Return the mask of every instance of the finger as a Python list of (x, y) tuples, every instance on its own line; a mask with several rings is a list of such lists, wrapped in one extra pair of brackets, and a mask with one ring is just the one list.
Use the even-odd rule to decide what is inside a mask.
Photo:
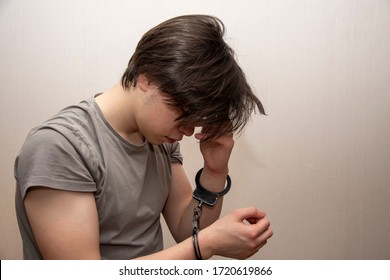
[(235, 210), (235, 214), (236, 214), (238, 219), (242, 221), (250, 219), (253, 221), (255, 219), (261, 219), (265, 217), (265, 212), (261, 211), (260, 211), (255, 207), (246, 207), (248, 208), (243, 208)]
[[(249, 228), (248, 228), (252, 233), (253, 234), (252, 237), (254, 240), (260, 241), (262, 241), (258, 238), (267, 237), (267, 234), (264, 235), (264, 233), (270, 233), (272, 236), (272, 231), (270, 227), (270, 223), (268, 219), (266, 218), (262, 218), (257, 221), (257, 223), (248, 225)], [(265, 238), (263, 241), (266, 240)]]
[(262, 243), (266, 241), (273, 236), (273, 230), (269, 227), (267, 227), (264, 231), (263, 230), (259, 236), (258, 235), (257, 242)]
[(250, 224), (256, 224), (259, 220), (260, 219), (254, 218), (247, 218), (246, 221)]
[(267, 240), (261, 243), (260, 244), (256, 249), (256, 253), (257, 252), (263, 247), (267, 244)]
[(273, 233), (272, 229), (271, 228), (267, 228), (264, 232), (262, 232), (259, 236), (254, 239), (252, 243), (253, 245), (252, 247), (248, 249), (248, 257), (256, 253), (263, 247), (267, 244), (269, 238), (272, 237)]
[(201, 133), (195, 133), (194, 137), (198, 140), (201, 141), (207, 138), (207, 134)]

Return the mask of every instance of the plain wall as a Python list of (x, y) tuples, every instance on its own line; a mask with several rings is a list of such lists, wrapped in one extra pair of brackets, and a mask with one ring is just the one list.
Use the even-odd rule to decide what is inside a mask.
[[(14, 187), (13, 166), (15, 158), (29, 130), (54, 114), (62, 108), (105, 90), (118, 81), (141, 35), (150, 28), (166, 19), (182, 14), (199, 13), (216, 15), (225, 22), (227, 30), (227, 41), (236, 51), (238, 60), (252, 86), (264, 105), (268, 116), (255, 115), (243, 134), (237, 138), (230, 165), (233, 184), (231, 192), (225, 199), (223, 214), (240, 207), (255, 206), (266, 211), (275, 234), (263, 249), (255, 255), (253, 259), (390, 259), (390, 0), (308, 0), (192, 1), (110, 1), (98, 0), (76, 1), (52, 1), (48, 0), (24, 1), (0, 0), (0, 218), (0, 259), (22, 259), (22, 248), (14, 210)], [(191, 180), (203, 163), (195, 139), (189, 138), (182, 141), (182, 151), (185, 158), (185, 167)], [(166, 246), (172, 246), (172, 240), (164, 226)]]

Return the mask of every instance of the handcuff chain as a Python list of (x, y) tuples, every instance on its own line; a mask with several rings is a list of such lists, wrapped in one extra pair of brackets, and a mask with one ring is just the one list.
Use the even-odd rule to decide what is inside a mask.
[(202, 207), (203, 203), (201, 200), (198, 205), (193, 209), (193, 234), (195, 234), (199, 232), (200, 228), (200, 218), (202, 211)]

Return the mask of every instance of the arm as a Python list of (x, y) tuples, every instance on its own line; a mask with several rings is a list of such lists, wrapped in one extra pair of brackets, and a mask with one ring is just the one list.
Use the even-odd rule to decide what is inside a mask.
[[(265, 213), (258, 210), (254, 207), (250, 207), (236, 210), (218, 220), (210, 226), (204, 229), (199, 232), (199, 239), (200, 249), (203, 259), (208, 259), (214, 255), (218, 255), (231, 258), (242, 259), (246, 259), (254, 254), (266, 244), (268, 239), (273, 235), (270, 225), (269, 220), (265, 217)], [(191, 238), (187, 238), (182, 242), (174, 246), (154, 254), (143, 257), (138, 259), (195, 259), (195, 256)]]
[[(45, 259), (101, 259), (99, 248), (99, 232), (98, 219), (94, 197), (92, 193), (71, 192), (40, 187), (34, 187), (27, 194), (24, 201), (29, 220), (40, 251)], [(228, 257), (239, 258), (247, 258), (259, 250), (272, 235), (272, 231), (269, 227), (269, 221), (265, 218), (265, 214), (254, 208), (247, 208), (234, 211), (203, 230), (199, 234), (199, 241), (203, 257), (207, 259), (216, 254)], [(187, 239), (172, 247), (151, 255), (146, 256), (139, 259), (194, 259), (195, 256), (191, 238)], [(244, 219), (254, 224), (243, 224)]]
[[(179, 242), (192, 235), (192, 225), (193, 209), (199, 203), (192, 198), (192, 187), (181, 164), (172, 164), (172, 183), (171, 190), (163, 214), (169, 228), (175, 240)], [(225, 188), (226, 180), (228, 173), (228, 162), (234, 145), (233, 134), (229, 133), (218, 138), (200, 142), (200, 147), (204, 160), (204, 164), (202, 173), (200, 179), (201, 184), (208, 190), (214, 192), (220, 192)], [(201, 227), (204, 228), (210, 225), (217, 220), (220, 216), (223, 198), (221, 197), (213, 207), (203, 205), (203, 211), (200, 222)], [(206, 136), (198, 132), (195, 136), (198, 140), (202, 140)]]
[[(171, 189), (163, 214), (171, 233), (176, 242), (180, 242), (192, 235), (192, 229), (193, 209), (199, 203), (192, 198), (192, 188), (182, 165), (178, 163), (176, 163), (172, 165), (172, 184)], [(219, 218), (221, 211), (223, 198), (221, 197), (214, 207), (203, 206), (203, 211), (200, 222), (202, 228), (207, 227)]]
[[(99, 248), (99, 228), (95, 200), (92, 193), (86, 193), (57, 190), (44, 187), (33, 187), (27, 194), (24, 201), (29, 220), (40, 251), (45, 259), (70, 259), (74, 260), (81, 259), (101, 259)], [(143, 259), (195, 259), (194, 255), (191, 240), (187, 240), (171, 248), (150, 256), (143, 257)]]
[[(214, 255), (219, 255), (227, 257), (243, 259), (247, 258), (255, 253), (266, 244), (267, 240), (273, 235), (270, 225), (269, 220), (265, 217), (265, 213), (260, 211), (255, 208), (249, 208), (239, 209), (218, 220), (221, 212), (222, 202), (222, 197), (213, 208), (204, 205), (200, 223), (203, 229), (199, 234), (199, 243), (203, 258), (207, 259)], [(177, 242), (184, 240), (179, 246), (186, 244), (185, 249), (192, 251), (191, 257), (194, 258), (194, 251), (189, 238), (184, 239), (192, 234), (192, 222), (193, 208), (199, 203), (192, 198), (192, 189), (187, 177), (182, 166), (178, 164), (173, 164), (172, 169), (172, 188), (164, 212), (164, 216), (171, 231), (174, 237)], [(226, 134), (219, 138), (206, 141), (201, 141), (200, 147), (204, 160), (204, 166), (200, 181), (202, 186), (213, 192), (219, 192), (224, 189), (228, 172), (228, 162), (234, 143), (232, 134)], [(156, 254), (147, 257), (149, 258), (167, 258), (163, 251)], [(198, 140), (202, 140), (205, 135), (199, 134), (194, 135)], [(174, 251), (177, 246), (167, 249)], [(185, 252), (184, 247), (182, 252)]]
[(39, 248), (42, 254), (45, 259), (100, 259), (99, 244), (99, 227), (95, 200), (92, 193), (75, 192), (52, 189), (44, 187), (33, 187), (26, 195), (24, 202), (29, 221)]

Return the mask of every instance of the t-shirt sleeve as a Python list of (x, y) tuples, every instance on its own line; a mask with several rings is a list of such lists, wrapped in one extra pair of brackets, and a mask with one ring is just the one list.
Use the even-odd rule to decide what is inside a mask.
[(46, 128), (38, 130), (28, 136), (15, 162), (15, 177), (21, 190), (22, 199), (24, 198), (27, 191), (30, 187), (37, 186), (42, 186), (56, 189), (73, 191), (90, 192), (96, 191), (96, 186), (88, 166), (87, 162), (91, 160), (88, 154), (88, 149), (83, 142), (75, 137), (74, 141), (70, 141), (62, 134), (55, 130)]
[(174, 142), (176, 143), (172, 144), (171, 151), (171, 163), (178, 163), (183, 164), (183, 157), (180, 151), (180, 144), (178, 142)]

